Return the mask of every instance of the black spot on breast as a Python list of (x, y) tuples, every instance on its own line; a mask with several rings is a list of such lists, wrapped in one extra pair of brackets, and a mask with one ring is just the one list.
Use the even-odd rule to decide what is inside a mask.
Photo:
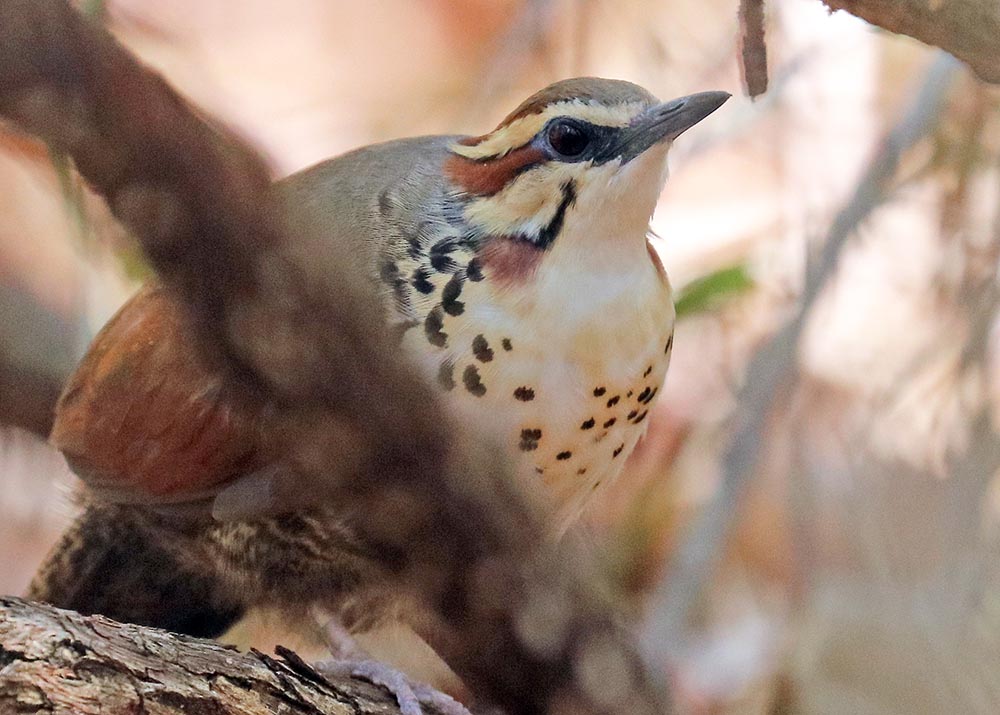
[(581, 423), (581, 430), (589, 430), (595, 426), (595, 420), (593, 417)]
[(435, 256), (431, 255), (431, 265), (438, 273), (450, 273), (454, 271), (456, 267), (455, 263), (449, 256)]
[(527, 402), (533, 400), (535, 396), (534, 390), (525, 386), (521, 386), (514, 390), (513, 396), (518, 400)]
[(647, 377), (651, 373), (653, 369), (653, 365), (649, 365), (643, 374), (643, 377)]
[(630, 390), (626, 393), (626, 398), (630, 398), (633, 394), (633, 392), (634, 391)]
[(564, 451), (556, 454), (556, 459), (560, 461), (564, 461), (570, 459), (573, 454), (569, 451)]
[(637, 410), (633, 410), (628, 413), (626, 420), (631, 421), (637, 414)]
[(616, 418), (613, 417), (603, 423), (603, 428), (607, 429), (614, 425), (616, 422)]
[(431, 344), (437, 347), (445, 347), (447, 344), (447, 334), (442, 331), (443, 325), (443, 311), (440, 305), (433, 308), (428, 314), (424, 322), (424, 328), (426, 337)]
[(620, 455), (620, 454), (623, 450), (624, 446), (624, 443), (621, 443), (613, 452), (613, 458), (615, 458)]
[(503, 338), (501, 341), (502, 348), (508, 352), (512, 350), (512, 344), (509, 338)]
[(470, 281), (477, 282), (483, 280), (483, 275), (480, 262), (477, 257), (473, 257), (466, 266), (466, 276)]
[(607, 388), (603, 387), (598, 387), (594, 389), (593, 393), (595, 397), (599, 397), (605, 394)]
[(586, 467), (582, 467), (577, 470), (577, 475), (582, 475), (586, 473), (587, 472), (587, 468)]
[(638, 424), (642, 422), (646, 417), (648, 414), (648, 410), (644, 410), (634, 421), (634, 424)]
[(533, 428), (521, 429), (520, 436), (520, 442), (519, 447), (521, 451), (532, 451), (538, 448), (538, 443), (542, 435), (541, 429)]
[(482, 362), (489, 362), (493, 360), (494, 354), (483, 334), (479, 334), (473, 339), (472, 346), (473, 352), (476, 358)]
[(456, 272), (446, 284), (443, 289), (441, 298), (444, 311), (452, 316), (456, 316), (460, 315), (464, 312), (465, 304), (457, 299), (461, 294), (463, 279), (461, 273)]
[(480, 375), (475, 365), (468, 365), (463, 372), (463, 382), (468, 392), (475, 396), (480, 397), (486, 393), (486, 386), (482, 383)]
[(651, 392), (651, 387), (648, 386), (638, 395), (637, 400), (642, 405), (649, 396), (650, 396)]
[(457, 246), (454, 240), (450, 238), (446, 238), (439, 241), (432, 246), (429, 252), (431, 265), (437, 272), (448, 273), (453, 272), (457, 267), (455, 261), (450, 257), (450, 253), (454, 251)]
[(620, 396), (616, 395), (608, 400), (607, 403), (607, 407), (610, 408), (616, 405), (620, 400)]
[(444, 361), (440, 366), (438, 374), (438, 382), (444, 389), (449, 390), (454, 388), (455, 384), (453, 376), (454, 368), (454, 364), (449, 361)]
[(655, 396), (658, 390), (658, 387), (653, 387), (649, 394), (644, 398), (640, 398), (639, 402), (643, 404), (649, 404)]
[(672, 332), (665, 345), (664, 354), (668, 354), (672, 347), (674, 337)]
[(404, 237), (407, 242), (407, 252), (410, 258), (414, 260), (418, 260), (424, 256), (423, 245), (420, 238), (419, 227), (416, 233), (408, 234), (404, 234)]
[(430, 281), (430, 272), (424, 267), (419, 267), (413, 272), (412, 279), (413, 288), (425, 295), (434, 292), (434, 286)]

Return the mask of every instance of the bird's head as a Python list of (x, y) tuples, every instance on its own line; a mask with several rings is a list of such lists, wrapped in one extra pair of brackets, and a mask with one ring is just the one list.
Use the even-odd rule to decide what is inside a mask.
[[(645, 235), (649, 220), (666, 178), (666, 153), (673, 139), (717, 109), (730, 95), (724, 92), (704, 92), (662, 103), (642, 87), (623, 81), (587, 77), (560, 81), (532, 95), (488, 134), (460, 139), (453, 144), (444, 171), (462, 201), (465, 221), (481, 235), (505, 239), (518, 245), (522, 251), (545, 252), (566, 237), (585, 242)], [(591, 252), (597, 245), (580, 246), (576, 249)]]

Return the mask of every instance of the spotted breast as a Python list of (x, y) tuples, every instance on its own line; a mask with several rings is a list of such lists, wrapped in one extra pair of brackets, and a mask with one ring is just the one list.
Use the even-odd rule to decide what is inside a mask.
[[(583, 203), (591, 184), (605, 179), (599, 175), (570, 179), (548, 223), (560, 222), (557, 235), (548, 244), (472, 230), (465, 214), (412, 227), (403, 250), (396, 250), (382, 265), (380, 277), (394, 297), (395, 319), (403, 343), (464, 419), (476, 421), (507, 444), (525, 479), (544, 482), (557, 510), (556, 527), (561, 531), (578, 515), (592, 493), (615, 478), (648, 426), (648, 418), (667, 373), (672, 345), (674, 314), (669, 281), (646, 236), (646, 224), (661, 183), (663, 152), (652, 152), (650, 166), (637, 164), (632, 171), (656, 171), (655, 192), (639, 190), (612, 205)], [(644, 210), (636, 220), (634, 202), (642, 203)], [(475, 198), (465, 199), (466, 212), (475, 206)], [(388, 207), (398, 199), (392, 193), (385, 198)]]
[(667, 154), (673, 139), (725, 102), (726, 93), (701, 93), (662, 104), (642, 87), (614, 80), (583, 78), (558, 82), (526, 100), (489, 133), (474, 137), (425, 137), (371, 146), (293, 177), (285, 183), (296, 206), (316, 209), (322, 222), (353, 226), (356, 234), (371, 239), (364, 249), (344, 250), (344, 260), (373, 262), (390, 321), (402, 344), (437, 384), (463, 419), (476, 421), (510, 448), (525, 479), (544, 482), (557, 510), (560, 530), (577, 515), (595, 489), (614, 479), (646, 429), (669, 364), (674, 318), (669, 281), (648, 240), (648, 224), (667, 177)]
[[(625, 272), (604, 275), (602, 290), (572, 291), (572, 284), (553, 294), (543, 277), (512, 287), (495, 278), (505, 268), (495, 267), (482, 250), (454, 249), (454, 273), (429, 271), (428, 281), (436, 288), (425, 295), (426, 319), (404, 334), (403, 342), (464, 418), (475, 421), (503, 439), (516, 459), (524, 479), (543, 480), (555, 502), (559, 530), (571, 523), (596, 489), (613, 481), (648, 426), (648, 418), (665, 378), (672, 348), (673, 312), (670, 287), (653, 254), (643, 251), (644, 262)], [(412, 269), (423, 276), (420, 265)]]

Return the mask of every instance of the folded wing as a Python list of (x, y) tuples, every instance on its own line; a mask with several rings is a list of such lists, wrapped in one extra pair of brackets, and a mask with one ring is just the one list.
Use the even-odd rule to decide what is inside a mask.
[(72, 469), (97, 493), (114, 501), (159, 504), (191, 502), (209, 498), (228, 483), (273, 461), (275, 450), (266, 405), (249, 400), (244, 386), (236, 385), (223, 370), (212, 367), (195, 351), (188, 321), (166, 289), (154, 282), (141, 290), (102, 328), (67, 386), (57, 406), (51, 442), (64, 453)]

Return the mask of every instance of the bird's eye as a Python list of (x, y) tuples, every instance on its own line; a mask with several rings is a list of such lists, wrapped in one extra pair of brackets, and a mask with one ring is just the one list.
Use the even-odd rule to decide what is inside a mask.
[(585, 151), (591, 140), (587, 132), (584, 128), (573, 122), (563, 120), (552, 123), (547, 130), (547, 140), (551, 147), (559, 154), (566, 157), (577, 157)]

